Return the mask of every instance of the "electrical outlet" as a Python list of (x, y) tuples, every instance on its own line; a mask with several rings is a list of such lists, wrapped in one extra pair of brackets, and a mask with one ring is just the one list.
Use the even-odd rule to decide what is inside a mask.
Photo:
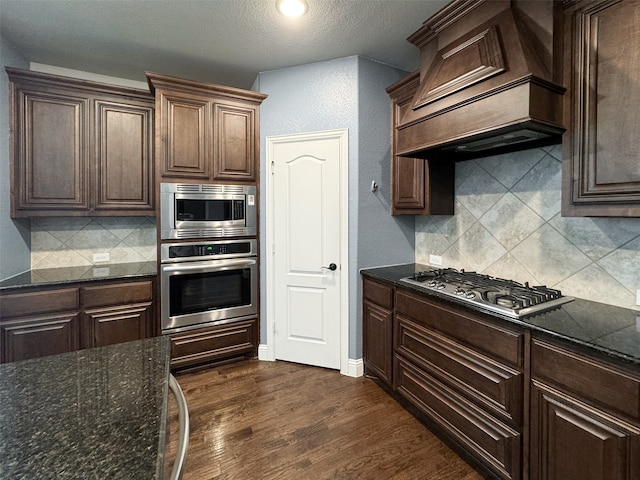
[(110, 260), (110, 255), (107, 251), (107, 253), (97, 253), (93, 254), (93, 261), (94, 263), (107, 262)]
[(436, 265), (441, 266), (442, 264), (442, 257), (437, 255), (429, 255), (429, 263), (433, 265)]
[(638, 289), (636, 293), (636, 305), (639, 306), (640, 306), (640, 289)]
[(97, 268), (93, 268), (93, 277), (104, 277), (109, 276), (110, 272), (110, 268), (108, 267), (101, 267)]

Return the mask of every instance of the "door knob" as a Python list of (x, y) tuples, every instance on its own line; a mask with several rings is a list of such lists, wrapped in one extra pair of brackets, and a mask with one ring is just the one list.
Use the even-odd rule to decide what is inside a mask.
[(332, 271), (335, 271), (337, 269), (337, 265), (334, 263), (329, 263), (331, 264), (327, 267), (320, 267), (323, 269), (328, 269)]

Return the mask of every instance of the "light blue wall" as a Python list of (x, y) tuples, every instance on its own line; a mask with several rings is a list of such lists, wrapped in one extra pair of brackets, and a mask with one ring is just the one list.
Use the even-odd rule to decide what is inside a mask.
[[(351, 261), (350, 290), (352, 294), (350, 301), (350, 319), (358, 318), (356, 323), (350, 334), (350, 353), (356, 353), (349, 358), (362, 358), (362, 337), (361, 278), (357, 271), (363, 268), (413, 262), (415, 253), (415, 216), (391, 216), (390, 163), (391, 156), (390, 133), (390, 100), (386, 90), (388, 86), (405, 76), (407, 72), (391, 68), (387, 65), (359, 56), (358, 69), (358, 115), (359, 131), (357, 159), (356, 163), (358, 188), (357, 201), (350, 204), (351, 219), (350, 236), (357, 238), (357, 250)], [(375, 193), (371, 192), (371, 182), (375, 180), (379, 188)]]
[(2, 68), (0, 75), (0, 280), (5, 279), (28, 270), (30, 266), (30, 229), (28, 219), (14, 220), (10, 219), (10, 167), (9, 132), (9, 81), (4, 67), (8, 66), (20, 68), (28, 68), (28, 63), (25, 59), (18, 55), (14, 48), (0, 34), (0, 64)]
[[(358, 359), (362, 356), (361, 341), (360, 268), (374, 265), (413, 262), (415, 237), (413, 218), (396, 219), (389, 216), (389, 165), (390, 151), (389, 130), (390, 104), (385, 88), (407, 73), (362, 57), (354, 56), (260, 73), (254, 88), (269, 95), (262, 105), (260, 114), (261, 148), (261, 205), (266, 205), (265, 193), (265, 138), (269, 136), (338, 129), (348, 129), (349, 135), (349, 297), (349, 358)], [(261, 343), (266, 343), (266, 298), (262, 296)], [(261, 241), (264, 246), (267, 219), (263, 214), (261, 218)], [(380, 190), (374, 195), (370, 190), (371, 179), (380, 183)], [(261, 291), (266, 291), (266, 280), (263, 254)]]

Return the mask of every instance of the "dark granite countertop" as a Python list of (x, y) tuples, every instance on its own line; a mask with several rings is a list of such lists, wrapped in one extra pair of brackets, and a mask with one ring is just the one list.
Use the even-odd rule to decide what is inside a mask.
[(146, 277), (154, 277), (157, 273), (157, 268), (155, 262), (141, 262), (137, 263), (109, 264), (102, 266), (91, 266), (36, 269), (20, 274), (0, 282), (0, 292), (16, 289), (22, 289), (30, 287), (46, 287), (77, 283)]
[(405, 264), (385, 267), (361, 269), (362, 275), (423, 294), (439, 297), (474, 311), (484, 313), (530, 330), (571, 344), (594, 355), (616, 362), (623, 363), (626, 367), (640, 368), (640, 311), (613, 306), (578, 298), (553, 310), (518, 319), (490, 312), (478, 306), (461, 301), (457, 302), (454, 298), (442, 296), (435, 292), (427, 292), (422, 289), (398, 281), (402, 278), (409, 276), (415, 272), (433, 269), (433, 267), (419, 264)]
[(167, 336), (154, 338), (0, 365), (0, 478), (16, 480), (39, 479), (132, 479), (141, 480), (162, 478), (165, 437), (170, 354), (170, 342)]

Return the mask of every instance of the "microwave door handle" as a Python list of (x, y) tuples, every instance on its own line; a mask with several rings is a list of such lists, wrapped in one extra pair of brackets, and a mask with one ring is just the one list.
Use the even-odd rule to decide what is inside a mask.
[(232, 259), (228, 260), (217, 260), (215, 264), (208, 262), (187, 262), (162, 266), (162, 272), (172, 272), (181, 271), (179, 272), (192, 271), (221, 270), (230, 267), (238, 267), (256, 265), (256, 259)]

